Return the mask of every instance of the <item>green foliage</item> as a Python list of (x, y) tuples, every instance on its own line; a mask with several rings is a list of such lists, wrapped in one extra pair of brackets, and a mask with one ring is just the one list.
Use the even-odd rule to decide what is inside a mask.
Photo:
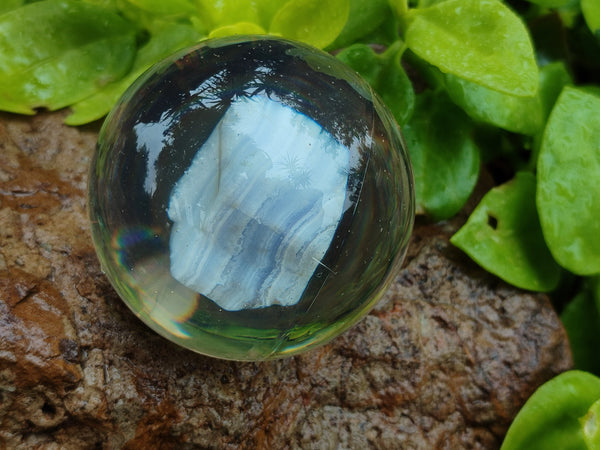
[(72, 125), (81, 125), (101, 118), (109, 112), (112, 107), (130, 85), (136, 79), (155, 62), (184, 47), (190, 45), (198, 39), (198, 34), (190, 25), (170, 24), (155, 34), (138, 52), (131, 71), (124, 77), (105, 86), (93, 95), (82, 100), (72, 106), (73, 113), (66, 118), (65, 123)]
[(268, 28), (273, 15), (281, 3), (274, 0), (265, 0), (253, 2), (246, 0), (224, 0), (220, 1), (206, 0), (194, 0), (198, 8), (197, 21), (199, 31), (206, 34), (215, 29), (223, 26), (230, 25), (240, 22), (249, 22), (258, 24), (263, 28)]
[(557, 99), (565, 86), (572, 84), (572, 79), (564, 63), (559, 61), (551, 63), (540, 69), (540, 86), (539, 97), (541, 102), (544, 124)]
[(463, 79), (448, 73), (445, 78), (448, 92), (455, 103), (460, 106), (475, 120), (490, 124), (513, 132), (531, 135), (536, 133), (543, 125), (542, 105), (538, 95), (523, 97), (503, 93)]
[(537, 205), (545, 238), (553, 255), (562, 266), (577, 274), (588, 275), (600, 273), (600, 223), (598, 216), (600, 209), (600, 123), (600, 98), (577, 88), (565, 87), (550, 116), (544, 135), (538, 161), (538, 174)]
[(125, 0), (128, 2), (146, 11), (156, 14), (166, 16), (182, 15), (185, 14), (193, 13), (197, 10), (190, 0), (171, 0), (167, 1), (161, 0)]
[(3, 0), (3, 1), (0, 5), (0, 14), (17, 8), (24, 5), (25, 1), (23, 0)]
[(292, 39), (303, 41), (318, 48), (324, 48), (333, 42), (343, 29), (348, 19), (350, 4), (350, 0), (329, 0), (325, 2), (318, 0), (289, 0), (275, 15), (270, 26), (270, 32)]
[(359, 73), (373, 88), (379, 94), (395, 116), (398, 124), (403, 125), (408, 121), (414, 109), (415, 95), (411, 82), (401, 64), (401, 58), (404, 48), (401, 41), (399, 41), (382, 54), (376, 54), (370, 46), (363, 44), (355, 44), (345, 49), (336, 56)]
[(53, 110), (72, 104), (94, 93), (110, 82), (121, 78), (128, 72), (135, 54), (135, 36), (132, 26), (109, 10), (93, 5), (72, 0), (47, 0), (12, 10), (0, 16), (0, 109), (25, 114), (34, 114), (34, 108), (43, 107)]
[[(341, 32), (334, 42), (329, 47), (336, 49), (347, 47), (376, 31), (388, 19), (392, 16), (388, 0), (374, 0), (370, 1), (358, 0), (350, 0), (350, 6), (348, 19)], [(396, 36), (397, 39), (397, 32), (395, 32)]]
[(537, 291), (550, 291), (557, 286), (560, 276), (560, 269), (553, 259), (544, 241), (535, 206), (535, 195), (536, 183), (535, 176), (528, 172), (519, 172), (513, 180), (488, 192), (474, 211), (464, 226), (451, 238), (451, 242), (460, 248), (485, 269), (512, 284), (522, 288)]
[(600, 347), (600, 315), (600, 293), (594, 291), (594, 287), (599, 286), (598, 279), (588, 280), (585, 286), (564, 309), (561, 315), (561, 319), (568, 334), (572, 350), (575, 368), (593, 373), (600, 376), (600, 359), (598, 356), (598, 350)]
[[(543, 385), (530, 397), (513, 422), (502, 445), (501, 450), (510, 450), (585, 449), (594, 449), (599, 447), (587, 447), (585, 440), (597, 439), (597, 431), (599, 424), (598, 407), (595, 403), (600, 399), (600, 378), (585, 372), (572, 370), (561, 374)], [(584, 438), (584, 429), (587, 437)]]
[(405, 36), (405, 40), (409, 48), (419, 56), (444, 72), (452, 74), (485, 87), (518, 96), (533, 96), (538, 90), (538, 70), (531, 41), (525, 26), (518, 16), (498, 0), (448, 0), (424, 9), (410, 10), (407, 15), (408, 25)]
[(419, 95), (413, 116), (403, 129), (412, 162), (415, 182), (415, 194), (418, 210), (436, 220), (446, 219), (457, 213), (469, 197), (476, 183), (480, 166), (479, 151), (472, 137), (472, 124), (468, 117), (457, 107), (453, 104), (445, 93), (436, 93), (429, 91)]
[(588, 26), (592, 33), (597, 33), (600, 28), (600, 2), (597, 0), (581, 0), (581, 7), (583, 15)]
[(512, 95), (493, 90), (449, 74), (445, 76), (446, 89), (454, 102), (476, 121), (496, 126), (505, 130), (526, 135), (534, 135), (542, 131), (546, 118), (563, 87), (572, 81), (563, 63), (557, 62), (545, 66), (539, 71), (540, 78), (539, 89), (535, 96), (524, 97)]
[(209, 39), (231, 36), (232, 35), (240, 35), (244, 34), (248, 35), (253, 34), (266, 34), (265, 30), (257, 24), (249, 22), (240, 22), (230, 25), (225, 25), (221, 27), (215, 29), (210, 32), (208, 36)]
[(584, 440), (588, 448), (594, 450), (600, 448), (600, 398), (590, 408), (586, 416), (580, 419)]

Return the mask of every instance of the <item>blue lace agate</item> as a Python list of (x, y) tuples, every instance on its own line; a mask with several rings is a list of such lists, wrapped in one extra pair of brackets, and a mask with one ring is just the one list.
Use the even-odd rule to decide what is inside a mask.
[(287, 106), (261, 95), (250, 98), (242, 97), (234, 101), (175, 186), (170, 197), (168, 216), (173, 222), (170, 240), (170, 268), (172, 276), (182, 284), (208, 297), (224, 309), (229, 311), (270, 306), (276, 304), (287, 306), (297, 303), (315, 270), (329, 247), (343, 212), (349, 169), (349, 151), (313, 120)]

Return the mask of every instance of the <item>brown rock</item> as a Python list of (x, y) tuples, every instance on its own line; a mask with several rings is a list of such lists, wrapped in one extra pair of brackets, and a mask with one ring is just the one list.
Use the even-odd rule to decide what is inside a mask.
[(547, 298), (511, 288), (477, 267), (447, 242), (454, 225), (416, 227), (404, 270), (376, 309), (356, 326), (325, 347), (294, 358), (262, 363), (238, 363), (207, 358), (177, 347), (145, 328), (117, 297), (100, 271), (88, 231), (85, 191), (86, 174), (96, 137), (96, 128), (75, 129), (62, 126), (63, 113), (24, 118), (0, 115), (0, 448), (317, 448), (496, 448), (516, 412), (537, 386), (572, 365), (565, 333)]

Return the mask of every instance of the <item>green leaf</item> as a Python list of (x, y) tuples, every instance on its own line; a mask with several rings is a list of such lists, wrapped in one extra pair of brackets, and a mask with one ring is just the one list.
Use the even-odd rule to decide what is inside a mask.
[[(558, 61), (546, 65), (540, 69), (540, 88), (538, 94), (541, 104), (543, 120), (546, 121), (553, 108), (556, 101), (565, 86), (572, 85), (573, 81), (565, 65), (562, 61)], [(533, 137), (531, 149), (532, 153), (530, 157), (529, 166), (529, 170), (535, 170), (543, 138), (544, 129), (542, 127)]]
[(464, 110), (474, 120), (493, 125), (512, 132), (528, 135), (534, 135), (540, 132), (555, 101), (564, 86), (572, 82), (563, 62), (557, 62), (544, 66), (540, 71), (540, 88), (536, 96), (528, 97), (515, 96), (490, 89), (465, 80), (451, 74), (446, 74), (445, 78), (446, 88), (452, 100)]
[(417, 96), (415, 110), (411, 119), (402, 129), (413, 165), (417, 211), (428, 215), (434, 220), (441, 220), (451, 217), (459, 211), (470, 195), (477, 181), (479, 170), (479, 151), (472, 137), (472, 122), (459, 108), (455, 106), (445, 94), (427, 91)]
[(144, 41), (146, 33), (152, 33), (164, 26), (165, 21), (174, 20), (178, 17), (174, 16), (161, 15), (141, 8), (126, 0), (83, 0), (87, 2), (95, 4), (120, 15), (133, 24), (134, 24), (138, 32), (142, 32), (138, 36), (139, 39), (138, 44)]
[(450, 74), (446, 74), (445, 79), (448, 92), (453, 101), (475, 120), (502, 128), (509, 131), (529, 135), (535, 134), (543, 126), (542, 108), (539, 96), (524, 97), (512, 95), (493, 90)]
[[(378, 45), (384, 47), (389, 47), (399, 40), (399, 36), (398, 32), (399, 26), (399, 22), (396, 16), (390, 13), (384, 13), (384, 18), (380, 25), (373, 31), (360, 37), (356, 43), (362, 43), (374, 46)], [(327, 48), (331, 50), (336, 49), (337, 40), (332, 44), (330, 44)]]
[(253, 34), (257, 35), (262, 34), (266, 34), (265, 30), (257, 24), (248, 22), (240, 22), (235, 24), (222, 26), (211, 31), (208, 36), (210, 39), (229, 36), (235, 35), (246, 34)]
[(71, 104), (91, 95), (110, 82), (121, 78), (130, 68), (135, 52), (135, 40), (134, 31), (130, 25), (117, 15), (101, 7), (77, 1), (59, 0), (49, 0), (31, 4), (8, 12), (0, 16), (0, 109), (18, 113), (33, 114), (33, 108), (44, 107), (54, 110)]
[(24, 5), (25, 4), (25, 0), (3, 0), (1, 4), (0, 5), (0, 14), (2, 14), (6, 12), (17, 8)]
[(141, 9), (158, 15), (165, 16), (183, 15), (197, 12), (197, 10), (190, 0), (171, 0), (167, 1), (161, 0), (125, 0)]
[(581, 9), (586, 22), (588, 26), (592, 33), (596, 33), (600, 28), (600, 2), (597, 0), (581, 0)]
[(408, 10), (409, 8), (409, 0), (388, 0), (388, 2), (393, 11), (395, 15), (400, 16), (404, 16)]
[(577, 88), (565, 87), (550, 116), (545, 130), (538, 160), (537, 206), (545, 239), (556, 261), (569, 270), (580, 275), (589, 275), (600, 273), (600, 221), (598, 217), (600, 210), (600, 131), (600, 98)]
[(218, 1), (210, 0), (194, 0), (198, 10), (198, 16), (191, 18), (197, 28), (201, 33), (206, 34), (218, 28), (241, 23), (250, 23), (255, 24), (267, 31), (276, 13), (282, 6), (285, 2), (278, 0), (222, 0)]
[(575, 368), (591, 372), (600, 376), (600, 359), (598, 356), (598, 350), (600, 347), (600, 314), (593, 295), (589, 288), (585, 288), (571, 301), (567, 304), (560, 316), (568, 336), (571, 347)]
[(258, 12), (255, 6), (250, 2), (246, 0), (225, 0), (216, 2), (212, 0), (196, 0), (200, 16), (209, 22), (210, 29), (242, 21), (259, 23)]
[(211, 31), (221, 27), (243, 22), (258, 24), (262, 29), (267, 29), (276, 11), (281, 8), (282, 2), (278, 0), (257, 0), (253, 1), (245, 0), (222, 0), (218, 1), (210, 0), (195, 0), (198, 10), (198, 30), (203, 33), (207, 34)]
[(540, 86), (539, 95), (542, 106), (544, 120), (546, 120), (554, 106), (560, 94), (565, 86), (574, 84), (565, 64), (561, 61), (558, 61), (553, 63), (548, 64), (541, 68), (540, 73)]
[(334, 41), (343, 29), (348, 19), (350, 7), (350, 0), (329, 0), (325, 2), (318, 0), (290, 0), (276, 13), (271, 23), (269, 31), (282, 36), (304, 42), (318, 48), (325, 48)]
[(521, 288), (536, 291), (550, 291), (557, 286), (560, 276), (560, 268), (553, 259), (544, 241), (535, 207), (535, 191), (536, 183), (535, 176), (528, 172), (519, 172), (513, 180), (488, 192), (473, 212), (466, 223), (451, 239), (451, 243), (460, 248), (482, 267), (511, 284)]
[(587, 445), (588, 449), (600, 449), (600, 399), (593, 403), (588, 412), (584, 417), (580, 419), (584, 440)]
[(355, 44), (338, 53), (337, 58), (358, 72), (373, 88), (377, 92), (394, 115), (398, 124), (402, 125), (406, 123), (414, 110), (415, 98), (413, 87), (400, 62), (403, 50), (402, 44), (400, 41), (381, 55), (376, 54), (370, 46), (363, 44)]
[(417, 55), (446, 72), (483, 86), (509, 94), (521, 96), (533, 96), (538, 90), (538, 71), (529, 34), (521, 19), (507, 7), (497, 0), (449, 0), (424, 9), (410, 10), (407, 16), (409, 23), (405, 37), (406, 44)]
[(347, 47), (362, 38), (374, 32), (392, 14), (390, 8), (388, 0), (373, 0), (369, 1), (359, 0), (350, 0), (350, 6), (348, 19), (340, 34), (330, 46), (333, 49), (337, 49)]
[(547, 382), (535, 391), (518, 414), (510, 427), (500, 450), (536, 450), (559, 449), (563, 450), (587, 448), (585, 444), (579, 419), (586, 415), (591, 405), (600, 398), (600, 378), (585, 372), (573, 370), (565, 372)]
[(106, 86), (99, 92), (77, 103), (72, 107), (73, 113), (64, 120), (67, 125), (81, 125), (101, 118), (108, 113), (130, 84), (152, 65), (170, 54), (191, 44), (198, 40), (199, 36), (191, 26), (174, 23), (165, 27), (154, 35), (138, 52), (132, 70), (123, 78)]

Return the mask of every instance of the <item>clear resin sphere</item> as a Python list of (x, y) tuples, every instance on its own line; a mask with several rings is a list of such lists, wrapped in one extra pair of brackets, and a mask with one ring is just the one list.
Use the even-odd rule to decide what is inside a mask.
[(103, 124), (91, 170), (89, 190), (93, 238), (102, 267), (121, 298), (151, 328), (176, 343), (203, 354), (236, 360), (259, 360), (288, 356), (325, 342), (352, 325), (374, 305), (396, 273), (405, 252), (414, 217), (413, 183), (406, 151), (392, 115), (357, 74), (330, 55), (302, 44), (275, 38), (248, 36), (208, 41), (157, 64), (129, 89)]

